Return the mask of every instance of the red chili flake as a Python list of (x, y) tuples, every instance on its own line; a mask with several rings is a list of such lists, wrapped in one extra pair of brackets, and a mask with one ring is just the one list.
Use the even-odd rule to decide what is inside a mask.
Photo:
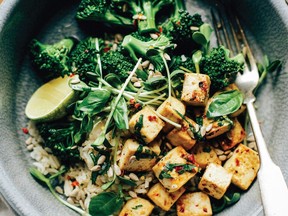
[(133, 106), (137, 109), (141, 107), (141, 104), (139, 103), (137, 103)]
[(207, 209), (207, 208), (204, 207), (203, 210), (205, 212), (209, 211)]
[(159, 196), (159, 194), (157, 193), (153, 196)]
[(71, 178), (68, 174), (66, 178), (68, 180), (70, 180)]
[(187, 160), (193, 163), (194, 165), (196, 163), (195, 158), (193, 154), (189, 154), (187, 158)]
[(183, 206), (181, 206), (179, 211), (183, 213), (185, 210)]
[(70, 73), (69, 76), (71, 78), (75, 76), (75, 74), (74, 73)]
[(157, 121), (157, 120), (156, 116), (148, 116), (148, 119), (151, 123), (153, 121)]
[(163, 32), (163, 28), (160, 26), (158, 29), (160, 34), (161, 33)]
[(133, 98), (132, 97), (129, 101), (130, 104), (135, 104), (135, 99)]
[(240, 166), (240, 161), (236, 158), (235, 160), (236, 166)]
[(182, 23), (179, 21), (177, 21), (176, 24), (179, 25)]
[(182, 125), (181, 130), (182, 131), (184, 132), (188, 130), (188, 127), (184, 125)]
[(245, 152), (249, 152), (250, 150), (251, 149), (246, 149)]
[(108, 52), (110, 49), (110, 47), (105, 47), (103, 50), (104, 53)]
[(128, 213), (125, 213), (124, 216), (128, 216)]
[(76, 180), (74, 181), (70, 184), (74, 187), (79, 186), (79, 182)]
[(176, 166), (175, 169), (176, 172), (178, 172), (182, 170), (184, 168), (181, 166)]
[(23, 133), (28, 134), (29, 133), (28, 128), (22, 128)]

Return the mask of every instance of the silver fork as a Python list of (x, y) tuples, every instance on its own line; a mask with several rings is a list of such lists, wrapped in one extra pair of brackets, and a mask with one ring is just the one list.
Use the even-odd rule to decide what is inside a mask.
[[(243, 74), (237, 74), (236, 84), (243, 93), (244, 95), (244, 104), (246, 104), (252, 128), (256, 142), (261, 164), (257, 175), (258, 181), (260, 187), (262, 202), (264, 209), (265, 215), (270, 216), (283, 216), (288, 215), (288, 191), (286, 183), (281, 170), (272, 160), (269, 153), (263, 136), (257, 118), (254, 106), (255, 97), (253, 91), (257, 86), (259, 79), (259, 75), (256, 63), (244, 32), (239, 20), (233, 12), (217, 5), (217, 11), (212, 9), (212, 16), (218, 44), (226, 46), (231, 50), (235, 49), (239, 54), (241, 51), (241, 42), (244, 46), (242, 51), (246, 52), (247, 59), (244, 66), (244, 70)], [(226, 16), (227, 20), (223, 19), (222, 14), (229, 12), (229, 16)], [(234, 29), (237, 25), (238, 32)], [(220, 31), (222, 28), (222, 34)]]

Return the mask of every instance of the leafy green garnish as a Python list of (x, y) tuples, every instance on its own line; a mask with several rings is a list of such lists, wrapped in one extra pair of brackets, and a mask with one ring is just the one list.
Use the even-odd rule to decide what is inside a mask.
[(193, 40), (197, 43), (201, 45), (202, 45), (205, 55), (208, 51), (210, 43), (210, 38), (213, 31), (213, 30), (209, 24), (207, 23), (205, 23), (201, 25), (199, 31), (194, 32), (192, 36)]
[(212, 102), (209, 104), (207, 113), (207, 117), (209, 118), (213, 118), (222, 116), (230, 114), (238, 110), (242, 104), (244, 99), (243, 95), (240, 91), (236, 90), (228, 90), (230, 91), (225, 91), (218, 94), (212, 97)]
[(89, 206), (89, 213), (93, 216), (107, 216), (111, 215), (121, 209), (122, 205), (124, 204), (124, 200), (121, 194), (122, 193), (108, 192), (103, 192), (91, 198), (91, 200)]
[[(127, 106), (126, 101), (123, 97), (121, 97), (116, 106), (116, 108), (113, 114), (113, 118), (118, 129), (127, 129), (129, 128), (128, 121), (128, 110)], [(111, 105), (112, 107), (115, 106), (115, 99), (113, 99)]]

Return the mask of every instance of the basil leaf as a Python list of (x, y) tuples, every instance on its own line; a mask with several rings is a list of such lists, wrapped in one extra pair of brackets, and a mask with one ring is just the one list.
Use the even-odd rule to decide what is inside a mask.
[(122, 83), (119, 77), (120, 76), (115, 75), (117, 74), (110, 73), (106, 75), (104, 79), (111, 85), (116, 88), (119, 89), (121, 88)]
[(212, 101), (209, 106), (208, 108), (207, 115), (208, 118), (213, 118), (230, 114), (238, 110), (242, 104), (244, 99), (242, 94), (240, 91), (236, 90), (231, 90), (223, 92), (222, 92), (212, 97)]
[[(127, 106), (126, 101), (122, 96), (116, 106), (116, 108), (113, 114), (113, 118), (117, 127), (117, 128), (122, 129), (127, 129), (129, 128), (128, 121), (128, 110)], [(115, 106), (115, 100), (113, 100), (112, 103), (112, 107)]]
[(117, 176), (121, 183), (131, 186), (137, 186), (137, 185), (133, 180), (127, 179), (123, 177), (119, 176)]
[(83, 100), (79, 105), (78, 103), (77, 109), (83, 112), (88, 114), (89, 113), (94, 115), (97, 114), (102, 111), (109, 99), (111, 94), (108, 90), (104, 89), (97, 89), (97, 90), (90, 92), (89, 93)]
[(89, 205), (89, 214), (91, 214), (93, 216), (107, 216), (111, 215), (119, 210), (122, 206), (124, 202), (122, 198), (117, 194), (113, 192), (103, 192), (96, 196), (92, 197), (92, 198)]

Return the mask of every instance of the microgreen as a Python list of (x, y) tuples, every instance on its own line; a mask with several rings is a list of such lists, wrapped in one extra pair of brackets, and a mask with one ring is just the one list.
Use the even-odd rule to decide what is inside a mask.
[(30, 173), (33, 177), (46, 185), (55, 198), (63, 204), (72, 209), (83, 216), (88, 216), (89, 214), (83, 210), (69, 203), (60, 197), (56, 191), (55, 190), (52, 184), (52, 181), (67, 171), (65, 168), (61, 170), (55, 174), (49, 177), (45, 177), (39, 170), (33, 167), (31, 168), (30, 169)]

